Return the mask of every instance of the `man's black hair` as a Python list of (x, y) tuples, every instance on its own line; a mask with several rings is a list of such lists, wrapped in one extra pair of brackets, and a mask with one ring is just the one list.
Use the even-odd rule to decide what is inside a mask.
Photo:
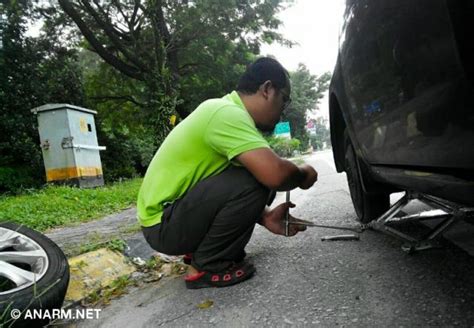
[(289, 81), (289, 76), (287, 70), (275, 59), (267, 57), (263, 57), (258, 59), (250, 65), (247, 68), (244, 74), (240, 78), (236, 91), (246, 94), (252, 94), (256, 93), (258, 89), (265, 81), (270, 80), (273, 86), (278, 90), (280, 90), (286, 87)]

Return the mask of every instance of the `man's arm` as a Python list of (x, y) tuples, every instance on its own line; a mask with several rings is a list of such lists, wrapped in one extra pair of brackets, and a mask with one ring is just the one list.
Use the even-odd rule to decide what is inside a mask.
[(272, 190), (284, 191), (293, 189), (297, 187), (304, 189), (310, 188), (317, 181), (317, 172), (310, 165), (304, 165), (298, 166), (288, 160), (281, 158), (268, 148), (259, 148), (242, 153), (235, 158), (252, 173), (258, 181)]

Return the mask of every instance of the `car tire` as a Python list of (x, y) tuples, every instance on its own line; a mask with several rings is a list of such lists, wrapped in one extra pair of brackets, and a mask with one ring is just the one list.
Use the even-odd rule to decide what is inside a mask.
[[(40, 309), (44, 313), (46, 309), (51, 317), (54, 309), (60, 309), (64, 300), (69, 281), (69, 267), (67, 259), (61, 249), (52, 241), (42, 234), (27, 227), (10, 222), (1, 222), (0, 227), (0, 327), (39, 327), (48, 324), (50, 320), (46, 318), (37, 318), (32, 320), (30, 316), (25, 317), (27, 308), (29, 313)], [(15, 321), (11, 315), (14, 308), (22, 314)], [(30, 280), (33, 275), (34, 279)]]
[(357, 215), (357, 220), (362, 223), (367, 223), (377, 218), (389, 209), (390, 205), (390, 194), (381, 192), (377, 193), (369, 193), (363, 190), (362, 180), (370, 178), (362, 176), (358, 161), (351, 142), (346, 142), (345, 163), (345, 169), (352, 202)]

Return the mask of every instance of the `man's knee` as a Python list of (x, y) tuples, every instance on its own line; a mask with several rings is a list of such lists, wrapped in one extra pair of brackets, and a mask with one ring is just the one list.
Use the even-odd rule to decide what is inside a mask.
[(253, 199), (262, 199), (266, 203), (269, 198), (271, 193), (270, 189), (259, 182), (246, 168), (242, 167), (234, 167), (230, 169), (234, 177), (235, 183), (234, 185), (237, 189), (239, 185), (244, 193), (247, 192), (253, 194)]
[(257, 189), (261, 189), (269, 191), (269, 189), (258, 181), (245, 167), (241, 167), (233, 166), (227, 170), (225, 171), (232, 175), (232, 177), (236, 184), (240, 185), (249, 186), (250, 188)]

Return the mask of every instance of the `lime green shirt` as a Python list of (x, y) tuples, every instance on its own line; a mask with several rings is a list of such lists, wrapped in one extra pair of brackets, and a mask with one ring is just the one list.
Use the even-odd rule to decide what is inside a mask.
[(224, 170), (230, 165), (233, 158), (242, 153), (256, 148), (269, 148), (268, 143), (257, 129), (253, 120), (245, 108), (237, 92), (233, 92), (219, 99), (211, 99), (204, 102), (193, 112), (172, 130), (156, 153), (149, 166), (140, 189), (137, 202), (138, 220), (142, 226), (147, 227), (160, 223), (163, 211), (164, 205), (182, 197), (187, 191), (205, 178), (216, 175)]

